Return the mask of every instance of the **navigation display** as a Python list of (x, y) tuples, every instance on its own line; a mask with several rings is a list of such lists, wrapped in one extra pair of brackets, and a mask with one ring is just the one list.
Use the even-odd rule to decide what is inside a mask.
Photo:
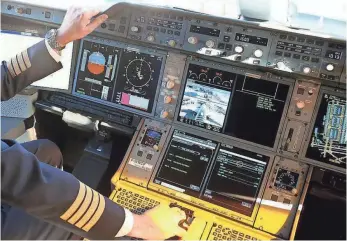
[(130, 48), (116, 47), (123, 46), (119, 44), (115, 46), (86, 40), (83, 40), (80, 53), (79, 68), (77, 72), (74, 91), (79, 94), (101, 100), (135, 109), (149, 113), (153, 111), (153, 106), (163, 61), (163, 55), (142, 53), (138, 48)]
[(216, 148), (217, 143), (194, 135), (175, 130), (168, 148), (167, 152), (155, 177), (154, 182), (155, 183), (182, 193), (198, 197), (202, 187), (203, 181)]
[(78, 80), (76, 84), (76, 92), (82, 94), (97, 98), (98, 99), (110, 101), (112, 100), (113, 90), (116, 77), (116, 73), (121, 49), (114, 47), (88, 41), (83, 41), (83, 49), (82, 54), (78, 75)]
[(151, 113), (158, 83), (163, 58), (159, 56), (140, 53), (134, 50), (123, 49), (123, 51), (119, 69), (118, 77), (115, 88), (115, 93), (114, 102), (123, 105), (146, 111)]
[(322, 98), (315, 122), (309, 145), (306, 153), (306, 157), (311, 159), (341, 167), (346, 169), (346, 100), (344, 97), (340, 97), (328, 94), (324, 94)]
[(279, 127), (283, 112), (289, 89), (289, 86), (282, 84), (261, 79), (256, 79), (251, 77), (245, 76), (241, 79), (239, 75), (235, 87), (235, 91), (233, 96), (225, 130), (225, 134), (229, 135), (255, 143), (270, 147), (273, 147), (276, 139), (277, 132)]
[(182, 122), (201, 127), (218, 132), (221, 132), (223, 127), (231, 94), (231, 90), (235, 79), (235, 75), (231, 73), (211, 68), (204, 67), (192, 64), (190, 63), (187, 75), (187, 80), (178, 120)]
[(222, 145), (217, 155), (217, 158), (202, 198), (210, 202), (247, 216), (252, 216), (253, 211), (266, 170), (269, 159), (269, 157), (235, 147), (229, 147)]

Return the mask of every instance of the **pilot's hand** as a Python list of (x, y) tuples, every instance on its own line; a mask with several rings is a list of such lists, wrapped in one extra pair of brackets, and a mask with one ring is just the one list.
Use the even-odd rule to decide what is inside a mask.
[(107, 15), (103, 14), (99, 16), (92, 20), (93, 17), (97, 15), (101, 11), (95, 10), (84, 11), (82, 8), (74, 7), (70, 7), (65, 16), (62, 24), (58, 30), (57, 37), (57, 41), (60, 45), (64, 46), (70, 42), (80, 39), (84, 37), (92, 32), (105, 21), (108, 17)]
[(134, 225), (132, 231), (127, 235), (131, 237), (140, 238), (148, 240), (164, 240), (175, 236), (182, 237), (186, 234), (186, 230), (178, 226), (180, 221), (186, 219), (186, 215), (185, 212), (178, 208), (171, 208), (165, 205), (160, 205), (146, 212), (142, 215), (134, 215)]

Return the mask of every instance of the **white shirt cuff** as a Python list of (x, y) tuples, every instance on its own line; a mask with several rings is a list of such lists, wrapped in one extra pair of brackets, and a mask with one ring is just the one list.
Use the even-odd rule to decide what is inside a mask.
[(48, 51), (52, 57), (57, 63), (60, 62), (61, 58), (61, 55), (60, 55), (53, 49), (52, 48), (48, 43), (46, 39), (45, 41), (45, 44), (47, 48)]
[(121, 237), (125, 236), (130, 233), (130, 232), (133, 228), (134, 223), (134, 219), (133, 215), (129, 210), (125, 209), (124, 208), (125, 212), (125, 219), (123, 224), (121, 228), (115, 237)]

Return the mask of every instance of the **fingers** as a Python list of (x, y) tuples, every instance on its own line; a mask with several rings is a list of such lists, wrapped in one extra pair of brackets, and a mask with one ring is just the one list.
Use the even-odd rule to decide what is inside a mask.
[(84, 17), (88, 19), (89, 20), (93, 17), (97, 15), (99, 12), (100, 14), (100, 11), (95, 9), (86, 11), (83, 13)]
[(178, 226), (175, 231), (175, 235), (180, 237), (184, 237), (187, 233), (188, 232), (184, 229)]
[(108, 17), (108, 16), (104, 14), (99, 16), (86, 26), (86, 30), (88, 33), (88, 34), (92, 32), (104, 22)]

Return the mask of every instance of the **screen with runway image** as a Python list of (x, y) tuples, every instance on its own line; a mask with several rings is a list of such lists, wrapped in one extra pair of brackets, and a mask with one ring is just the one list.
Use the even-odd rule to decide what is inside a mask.
[(79, 67), (75, 89), (77, 93), (97, 98), (102, 100), (111, 101), (112, 99), (113, 90), (116, 77), (116, 73), (121, 49), (119, 48), (102, 44), (88, 41), (83, 41), (83, 49), (80, 54), (82, 55), (80, 59)]
[(231, 91), (236, 75), (228, 72), (198, 65), (190, 64), (188, 69), (187, 80), (182, 100), (180, 112), (178, 117), (178, 121), (193, 125), (202, 127), (212, 131), (221, 132), (223, 128), (231, 94)]
[(346, 98), (324, 93), (322, 98), (315, 122), (311, 137), (306, 154), (307, 158), (334, 165), (339, 167), (346, 168)]

